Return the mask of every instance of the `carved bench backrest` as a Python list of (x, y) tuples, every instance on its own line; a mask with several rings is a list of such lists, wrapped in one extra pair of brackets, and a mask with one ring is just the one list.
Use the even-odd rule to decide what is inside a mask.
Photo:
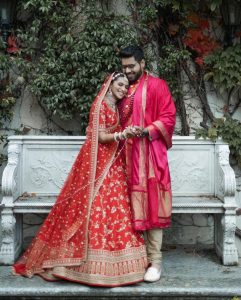
[[(10, 147), (14, 148), (19, 147), (20, 152), (18, 165), (17, 176), (21, 180), (17, 188), (20, 195), (26, 192), (29, 194), (35, 194), (41, 196), (52, 196), (57, 195), (64, 182), (67, 175), (77, 155), (82, 144), (84, 143), (85, 137), (81, 136), (68, 137), (64, 136), (13, 136), (8, 138)], [(193, 137), (185, 137), (175, 136), (173, 139), (173, 145), (172, 149), (168, 151), (168, 156), (172, 180), (173, 196), (206, 196), (215, 194), (215, 179), (216, 157), (215, 159), (216, 144), (210, 141), (197, 140)]]
[(178, 139), (174, 137), (173, 143), (173, 147), (168, 153), (168, 157), (171, 175), (173, 195), (187, 196), (191, 196), (214, 195), (215, 191), (214, 168), (215, 170), (215, 146), (212, 142), (202, 141), (191, 139), (190, 140), (179, 137)]

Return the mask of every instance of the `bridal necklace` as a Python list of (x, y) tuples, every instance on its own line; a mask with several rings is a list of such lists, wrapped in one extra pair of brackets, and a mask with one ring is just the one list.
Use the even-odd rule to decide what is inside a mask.
[(130, 90), (130, 94), (127, 95), (127, 99), (130, 101), (127, 101), (125, 105), (120, 105), (120, 109), (121, 113), (120, 112), (121, 119), (121, 123), (125, 125), (131, 115), (133, 111), (133, 107), (134, 99), (135, 94), (140, 82), (140, 80), (139, 80), (132, 86), (130, 86), (131, 92)]
[(116, 103), (115, 99), (111, 96), (111, 93), (108, 93), (110, 94), (106, 96), (105, 100), (108, 106), (111, 107), (115, 112), (116, 108)]

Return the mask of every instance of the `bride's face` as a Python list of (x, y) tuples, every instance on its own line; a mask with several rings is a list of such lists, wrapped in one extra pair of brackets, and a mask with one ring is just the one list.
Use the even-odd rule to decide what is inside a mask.
[(113, 96), (116, 100), (120, 100), (124, 98), (127, 94), (128, 89), (129, 87), (129, 83), (127, 78), (125, 77), (119, 77), (112, 83), (111, 88), (110, 87)]

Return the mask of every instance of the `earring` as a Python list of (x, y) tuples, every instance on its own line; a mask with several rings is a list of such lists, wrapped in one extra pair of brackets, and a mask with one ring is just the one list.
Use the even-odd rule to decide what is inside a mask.
[(111, 90), (109, 88), (108, 93), (107, 97), (109, 98), (112, 98), (113, 94)]

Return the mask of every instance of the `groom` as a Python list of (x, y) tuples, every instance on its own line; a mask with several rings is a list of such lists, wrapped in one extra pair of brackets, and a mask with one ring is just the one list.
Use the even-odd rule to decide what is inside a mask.
[(128, 139), (126, 143), (126, 159), (128, 180), (133, 216), (133, 225), (136, 230), (145, 231), (147, 253), (149, 262), (149, 266), (144, 277), (144, 281), (153, 282), (159, 280), (161, 276), (161, 267), (162, 255), (161, 250), (162, 244), (163, 228), (169, 227), (171, 223), (172, 197), (170, 176), (167, 158), (167, 151), (172, 145), (172, 135), (174, 130), (176, 109), (171, 94), (165, 81), (158, 78), (154, 77), (145, 71), (145, 63), (143, 50), (139, 46), (131, 45), (120, 51), (119, 55), (121, 59), (122, 68), (129, 80), (130, 86), (127, 97), (119, 104), (120, 121), (123, 128), (131, 126), (132, 130), (132, 139)]

